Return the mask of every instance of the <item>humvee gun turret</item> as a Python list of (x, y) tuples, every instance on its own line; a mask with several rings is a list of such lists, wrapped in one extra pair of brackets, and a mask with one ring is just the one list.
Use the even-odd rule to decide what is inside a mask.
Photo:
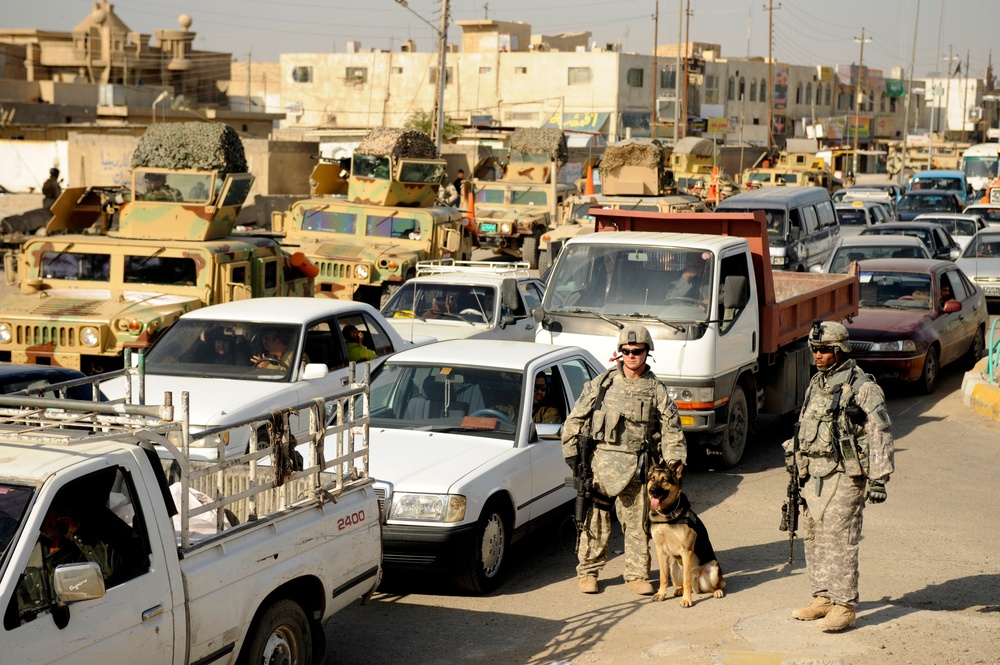
[(19, 287), (0, 300), (0, 361), (66, 366), (93, 373), (121, 368), (123, 348), (143, 349), (183, 313), (211, 304), (254, 297), (313, 294), (312, 276), (305, 258), (288, 256), (274, 238), (265, 236), (232, 236), (235, 220), (254, 180), (247, 170), (242, 143), (233, 129), (220, 123), (178, 123), (151, 126), (140, 140), (132, 161), (131, 189), (87, 188), (66, 191), (54, 205), (46, 236), (28, 239), (16, 256), (8, 252), (4, 260), (6, 282)]
[(326, 163), (318, 165), (312, 176), (314, 197), (294, 203), (288, 211), (272, 213), (272, 230), (285, 234), (284, 244), (295, 247), (317, 265), (316, 296), (360, 300), (379, 308), (408, 278), (415, 277), (417, 261), (447, 258), (469, 260), (472, 250), (471, 234), (465, 229), (461, 211), (452, 207), (435, 205), (437, 193), (445, 176), (445, 161), (441, 159), (435, 146), (425, 134), (415, 131), (382, 128), (371, 131), (353, 152), (345, 197), (333, 195), (344, 188), (338, 165)]
[(538, 267), (542, 235), (555, 224), (559, 205), (576, 191), (572, 186), (558, 182), (557, 177), (559, 170), (568, 158), (567, 144), (562, 130), (554, 128), (528, 129), (519, 127), (511, 134), (509, 154), (503, 164), (503, 176), (497, 181), (474, 179), (471, 184), (474, 192), (474, 221), (480, 245), (523, 259), (533, 269)]

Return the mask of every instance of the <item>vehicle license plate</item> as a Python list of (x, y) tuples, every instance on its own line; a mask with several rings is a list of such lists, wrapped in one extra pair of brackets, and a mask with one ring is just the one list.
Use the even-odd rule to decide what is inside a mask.
[(498, 226), (494, 223), (480, 223), (480, 230), (484, 232), (496, 232)]
[(988, 285), (982, 287), (986, 295), (995, 296), (1000, 296), (1000, 285), (994, 286)]

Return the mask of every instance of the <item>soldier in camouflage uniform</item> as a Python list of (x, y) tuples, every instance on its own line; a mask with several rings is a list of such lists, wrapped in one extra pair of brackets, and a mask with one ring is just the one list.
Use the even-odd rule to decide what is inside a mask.
[(655, 591), (647, 579), (650, 571), (650, 554), (645, 519), (648, 509), (644, 481), (644, 459), (651, 453), (665, 460), (686, 461), (686, 445), (676, 406), (646, 363), (649, 352), (653, 350), (653, 341), (647, 329), (641, 326), (628, 326), (621, 330), (617, 347), (621, 355), (616, 366), (586, 384), (564, 426), (562, 437), (563, 455), (575, 474), (581, 436), (593, 439), (592, 470), (594, 496), (579, 537), (577, 570), (581, 592), (598, 593), (597, 575), (606, 563), (611, 524), (610, 509), (614, 507), (625, 537), (625, 585), (640, 595), (650, 595)]
[(786, 467), (799, 478), (803, 508), (805, 553), (813, 600), (810, 605), (793, 611), (793, 618), (806, 621), (818, 620), (818, 625), (827, 633), (853, 627), (858, 596), (858, 554), (865, 498), (871, 503), (882, 503), (886, 498), (885, 485), (894, 469), (891, 425), (882, 389), (846, 355), (850, 350), (847, 328), (838, 323), (816, 321), (808, 340), (818, 372), (813, 377), (807, 389), (797, 431), (797, 438), (785, 442)]
[(166, 184), (166, 175), (162, 173), (145, 173), (146, 192), (142, 196), (142, 200), (153, 201), (164, 201), (177, 202), (182, 201), (182, 197), (179, 191), (172, 187)]

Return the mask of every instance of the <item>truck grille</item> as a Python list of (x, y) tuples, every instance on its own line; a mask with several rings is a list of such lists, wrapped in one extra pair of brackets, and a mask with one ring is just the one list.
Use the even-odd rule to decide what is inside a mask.
[(79, 347), (75, 328), (56, 325), (40, 325), (20, 324), (14, 326), (14, 340), (19, 346), (30, 347), (51, 344), (64, 349), (70, 349)]
[(849, 342), (852, 352), (859, 352), (864, 353), (870, 351), (873, 345), (872, 342), (857, 341), (851, 340)]
[(391, 484), (380, 481), (376, 481), (374, 484), (374, 489), (379, 505), (383, 524), (387, 518), (387, 506), (389, 498), (391, 498), (392, 490)]
[(317, 279), (322, 280), (332, 280), (353, 283), (368, 283), (371, 279), (358, 279), (355, 275), (354, 269), (357, 264), (348, 262), (326, 261), (315, 261), (319, 271)]

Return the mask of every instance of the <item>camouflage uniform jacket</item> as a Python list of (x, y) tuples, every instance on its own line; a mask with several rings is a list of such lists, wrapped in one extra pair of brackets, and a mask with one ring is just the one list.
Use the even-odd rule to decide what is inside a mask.
[[(854, 360), (849, 359), (827, 372), (819, 372), (813, 376), (807, 389), (799, 421), (799, 454), (796, 462), (801, 477), (824, 477), (836, 471), (855, 477), (864, 475), (873, 480), (885, 482), (894, 469), (891, 423), (886, 407), (884, 393), (874, 379), (859, 369)], [(784, 445), (787, 454), (792, 452), (793, 441), (788, 439)], [(856, 408), (858, 414), (851, 418), (848, 411)]]
[(582, 434), (597, 440), (596, 449), (639, 455), (648, 442), (658, 441), (663, 460), (677, 459), (686, 462), (686, 442), (680, 424), (677, 407), (668, 395), (666, 389), (647, 366), (641, 377), (632, 380), (626, 377), (620, 363), (587, 383), (564, 425), (562, 436), (564, 458), (578, 455), (578, 437)]

